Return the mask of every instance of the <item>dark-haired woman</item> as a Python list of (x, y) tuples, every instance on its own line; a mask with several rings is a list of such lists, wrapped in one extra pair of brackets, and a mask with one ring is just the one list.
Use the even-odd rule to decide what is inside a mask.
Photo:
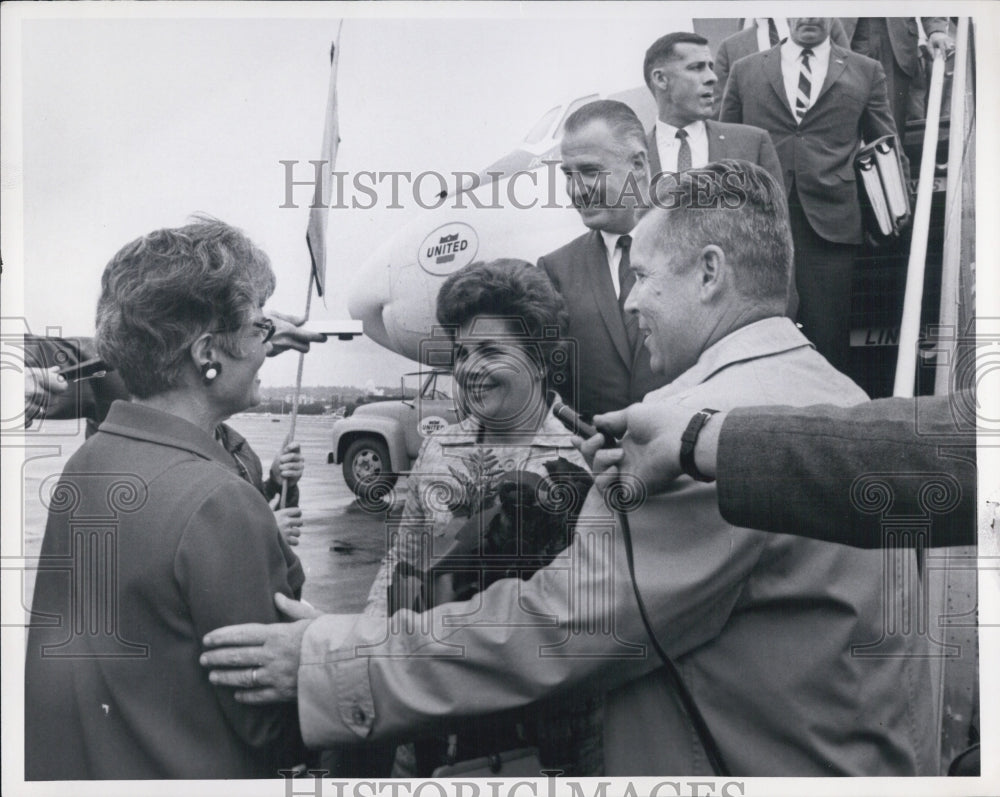
[[(567, 354), (563, 340), (567, 319), (562, 300), (543, 272), (522, 261), (502, 260), (472, 264), (450, 276), (439, 290), (436, 315), (451, 337), (461, 422), (444, 428), (426, 439), (406, 485), (408, 492), (398, 535), (371, 589), (366, 614), (389, 616), (399, 608), (427, 608), (449, 600), (466, 600), (501, 577), (527, 578), (568, 545), (575, 501), (564, 501), (569, 493), (585, 494), (589, 478), (584, 461), (571, 442), (571, 435), (550, 412), (551, 387), (564, 375)], [(580, 777), (601, 774), (599, 698), (576, 695), (571, 705), (546, 704), (515, 718), (482, 718), (461, 733), (416, 743), (413, 774), (423, 778), (449, 762), (487, 757), (517, 748), (538, 747), (542, 766)]]

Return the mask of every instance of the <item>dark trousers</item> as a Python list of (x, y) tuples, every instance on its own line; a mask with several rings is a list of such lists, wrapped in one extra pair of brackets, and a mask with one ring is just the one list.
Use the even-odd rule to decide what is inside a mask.
[(843, 244), (827, 241), (815, 233), (805, 215), (793, 185), (788, 201), (791, 227), (795, 253), (795, 283), (799, 300), (797, 320), (802, 325), (802, 331), (824, 357), (840, 371), (845, 371), (848, 365), (852, 274), (857, 247), (852, 244)]

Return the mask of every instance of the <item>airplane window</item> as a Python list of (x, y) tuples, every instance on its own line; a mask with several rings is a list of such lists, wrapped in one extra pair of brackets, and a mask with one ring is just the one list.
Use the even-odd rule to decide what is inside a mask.
[(547, 111), (539, 121), (535, 124), (524, 138), (524, 142), (528, 144), (534, 144), (545, 139), (559, 111), (561, 106), (556, 106)]
[(556, 139), (561, 139), (566, 119), (579, 108), (587, 104), (600, 98), (599, 94), (591, 94), (577, 99), (570, 103), (566, 110), (560, 123), (559, 127), (553, 136)]

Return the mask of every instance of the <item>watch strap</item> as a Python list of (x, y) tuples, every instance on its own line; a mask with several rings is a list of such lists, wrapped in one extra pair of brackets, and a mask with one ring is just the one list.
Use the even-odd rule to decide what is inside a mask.
[(681, 437), (680, 463), (683, 473), (698, 481), (705, 482), (711, 482), (715, 480), (701, 473), (696, 466), (694, 455), (695, 449), (700, 432), (705, 424), (719, 410), (708, 408), (698, 411), (693, 415)]

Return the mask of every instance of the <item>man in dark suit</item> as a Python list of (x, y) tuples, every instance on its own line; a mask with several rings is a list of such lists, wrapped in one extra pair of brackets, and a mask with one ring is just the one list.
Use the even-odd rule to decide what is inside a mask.
[[(715, 56), (715, 72), (718, 78), (715, 90), (717, 113), (721, 111), (722, 100), (732, 65), (742, 57), (764, 51), (778, 44), (788, 36), (787, 20), (783, 18), (754, 18), (752, 25), (728, 37), (721, 42)], [(845, 48), (850, 48), (849, 40), (839, 19), (834, 19), (831, 24), (830, 35), (831, 42)]]
[(659, 174), (704, 167), (707, 163), (726, 159), (744, 160), (763, 166), (781, 183), (781, 171), (778, 158), (768, 133), (760, 128), (739, 124), (729, 124), (713, 121), (714, 90), (717, 80), (707, 39), (691, 32), (674, 32), (660, 38), (647, 49), (644, 61), (644, 79), (657, 104), (658, 120), (646, 136), (652, 180), (651, 192), (655, 192)]
[[(908, 103), (911, 86), (920, 76), (922, 65), (919, 50), (919, 32), (916, 17), (867, 18), (842, 18), (841, 22), (847, 33), (850, 49), (880, 62), (886, 74), (888, 96), (897, 130), (902, 134), (905, 130)], [(948, 19), (944, 17), (925, 17), (920, 19), (927, 37), (927, 45), (932, 51), (941, 50), (946, 55), (953, 45), (948, 30)]]
[(575, 342), (569, 377), (560, 391), (564, 400), (585, 416), (626, 407), (665, 382), (650, 369), (649, 355), (640, 338), (636, 317), (622, 310), (634, 278), (629, 267), (630, 236), (648, 196), (649, 178), (645, 133), (636, 114), (624, 103), (602, 99), (581, 107), (566, 120), (561, 147), (562, 169), (566, 176), (568, 193), (589, 231), (537, 261), (566, 301), (569, 318), (568, 336)]
[[(773, 406), (744, 407), (714, 414), (702, 425), (688, 457), (705, 478), (718, 481), (718, 502), (721, 515), (734, 526), (798, 535), (865, 548), (922, 544), (932, 548), (976, 544), (977, 475), (975, 413), (963, 418), (963, 410), (975, 407), (975, 396), (969, 391), (949, 395), (883, 399), (844, 408), (827, 404), (810, 407)], [(621, 449), (604, 449), (593, 464), (599, 487), (616, 472), (604, 473), (604, 467), (627, 469), (642, 480), (650, 496), (663, 491), (684, 473), (680, 454), (693, 411), (682, 404), (642, 404), (598, 418), (602, 429), (623, 440)], [(878, 482), (892, 493), (892, 514), (923, 517), (932, 522), (929, 535), (888, 533), (883, 514), (859, 498), (859, 489)], [(947, 498), (931, 506), (928, 500), (934, 484)]]
[(734, 64), (723, 103), (722, 120), (760, 125), (770, 133), (783, 169), (795, 250), (795, 279), (800, 301), (798, 317), (804, 332), (824, 356), (842, 371), (848, 361), (851, 275), (857, 247), (862, 241), (862, 223), (853, 163), (861, 133), (867, 141), (896, 132), (887, 97), (885, 74), (878, 62), (829, 43), (830, 18), (790, 18), (788, 40), (765, 52), (745, 57)]

